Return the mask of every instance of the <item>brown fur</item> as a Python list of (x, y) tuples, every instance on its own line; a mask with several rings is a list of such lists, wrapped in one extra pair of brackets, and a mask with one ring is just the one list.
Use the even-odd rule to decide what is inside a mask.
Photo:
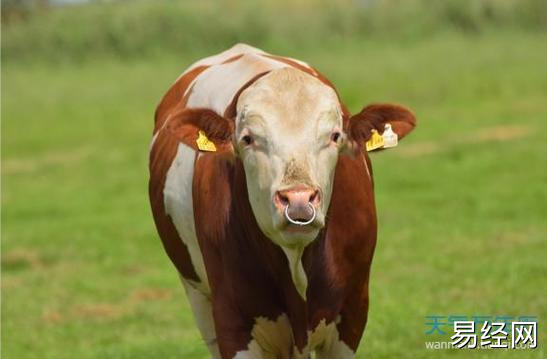
[[(198, 130), (202, 130), (210, 140), (220, 145), (224, 145), (230, 142), (231, 137), (233, 130), (233, 122), (220, 116), (215, 112), (209, 109), (189, 108), (183, 108), (172, 114), (173, 118), (166, 127), (181, 140), (185, 143), (188, 134), (193, 132), (197, 135)], [(191, 147), (196, 147), (195, 141), (188, 143)], [(191, 137), (189, 138), (196, 139)]]
[(348, 122), (346, 130), (348, 132), (351, 139), (359, 143), (365, 143), (371, 136), (373, 128), (381, 134), (384, 132), (385, 124), (390, 123), (394, 132), (397, 133), (399, 140), (404, 137), (415, 127), (416, 123), (415, 117), (413, 113), (403, 106), (388, 104), (375, 104), (366, 106), (361, 112), (352, 116)]
[(185, 74), (174, 83), (163, 97), (155, 112), (155, 124), (153, 133), (155, 134), (163, 125), (168, 118), (170, 111), (176, 108), (190, 84), (198, 75), (210, 66), (199, 66)]

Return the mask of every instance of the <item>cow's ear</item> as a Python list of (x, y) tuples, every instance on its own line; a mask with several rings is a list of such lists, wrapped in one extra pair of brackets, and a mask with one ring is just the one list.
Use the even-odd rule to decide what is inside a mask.
[[(385, 145), (367, 146), (369, 150), (379, 149), (391, 147), (413, 130), (416, 124), (416, 120), (414, 114), (408, 109), (402, 106), (390, 104), (373, 104), (365, 107), (358, 113), (350, 117), (347, 123), (347, 130), (348, 140), (355, 146), (364, 146), (368, 142), (370, 143), (375, 141), (372, 135), (379, 136), (379, 142), (383, 141), (380, 137), (384, 134), (385, 141)], [(384, 131), (390, 128), (396, 136), (391, 136), (391, 140), (396, 142), (390, 142), (390, 134)]]
[(166, 126), (166, 130), (172, 133), (180, 141), (197, 150), (205, 152), (224, 152), (233, 150), (231, 138), (233, 133), (233, 121), (224, 117), (209, 109), (191, 108), (184, 108), (173, 113), (168, 120)]

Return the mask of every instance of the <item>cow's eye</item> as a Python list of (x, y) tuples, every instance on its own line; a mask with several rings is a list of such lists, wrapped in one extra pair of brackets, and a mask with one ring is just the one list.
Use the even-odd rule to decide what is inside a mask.
[(339, 140), (341, 136), (340, 132), (337, 131), (333, 133), (332, 132), (331, 139), (334, 143), (338, 143)]
[(247, 146), (252, 144), (254, 142), (253, 138), (249, 135), (246, 135), (242, 137), (242, 140), (243, 144)]

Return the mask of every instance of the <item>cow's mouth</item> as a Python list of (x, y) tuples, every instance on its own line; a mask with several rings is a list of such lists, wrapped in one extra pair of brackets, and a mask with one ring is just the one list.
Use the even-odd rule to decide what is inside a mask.
[(314, 226), (309, 225), (305, 226), (301, 226), (288, 223), (283, 229), (285, 232), (290, 233), (298, 234), (299, 233), (306, 234), (315, 231), (317, 228)]

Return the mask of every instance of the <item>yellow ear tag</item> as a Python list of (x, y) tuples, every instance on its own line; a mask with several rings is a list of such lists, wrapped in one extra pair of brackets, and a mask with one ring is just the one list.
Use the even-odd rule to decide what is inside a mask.
[(371, 151), (376, 149), (381, 148), (384, 146), (384, 137), (378, 133), (375, 129), (372, 129), (372, 135), (370, 139), (365, 143), (365, 146), (367, 151)]
[(390, 124), (385, 124), (384, 133), (381, 135), (374, 129), (372, 129), (372, 135), (370, 139), (365, 143), (366, 149), (368, 151), (370, 151), (381, 148), (387, 148), (396, 147), (398, 144), (398, 136), (395, 132), (394, 133)]
[(204, 151), (210, 152), (214, 152), (216, 151), (216, 147), (214, 143), (208, 139), (205, 133), (201, 130), (199, 130), (198, 133), (198, 137), (196, 141), (199, 150)]

